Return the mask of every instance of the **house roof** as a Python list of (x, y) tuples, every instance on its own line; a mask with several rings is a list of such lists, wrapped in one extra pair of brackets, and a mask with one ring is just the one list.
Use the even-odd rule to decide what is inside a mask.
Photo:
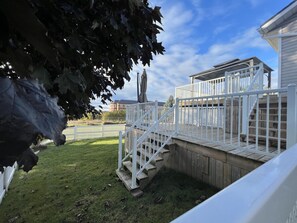
[(274, 70), (271, 68), (262, 61), (256, 57), (250, 57), (252, 58), (243, 59), (241, 60), (237, 58), (237, 59), (230, 60), (213, 66), (213, 68), (191, 75), (190, 76), (190, 77), (204, 81), (221, 77), (225, 76), (225, 72), (227, 71), (231, 71), (244, 68), (249, 66), (251, 61), (255, 65), (260, 64), (258, 63), (263, 63), (264, 67), (264, 72), (268, 73)]
[(281, 23), (296, 12), (297, 12), (297, 1), (295, 0), (292, 2), (276, 14), (262, 24), (258, 30), (261, 34), (267, 33), (275, 28)]
[[(297, 1), (295, 0), (288, 5), (276, 14), (263, 23), (258, 30), (259, 33), (264, 37), (265, 37), (265, 35), (272, 31), (272, 32), (276, 29), (280, 27), (281, 24), (291, 16), (296, 13), (297, 13)], [(267, 40), (272, 47), (276, 50), (278, 50), (278, 42), (276, 37), (274, 38), (268, 38)], [(277, 29), (275, 32), (276, 36), (278, 34)]]

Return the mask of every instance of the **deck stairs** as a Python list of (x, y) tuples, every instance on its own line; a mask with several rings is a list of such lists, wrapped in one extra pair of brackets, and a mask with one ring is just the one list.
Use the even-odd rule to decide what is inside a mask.
[[(158, 172), (164, 167), (166, 162), (168, 159), (170, 151), (175, 146), (170, 140), (150, 162), (146, 166), (143, 172), (136, 176), (136, 184), (137, 184), (136, 188), (132, 188), (132, 175), (133, 167), (132, 169), (133, 159), (132, 155), (129, 156), (128, 160), (124, 161), (121, 169), (116, 170), (116, 174), (133, 196), (138, 196), (142, 194), (142, 190), (147, 186)], [(157, 134), (155, 135), (154, 133), (142, 146), (142, 151), (137, 151), (137, 168), (136, 166), (137, 172), (141, 169), (139, 168), (150, 159), (150, 154), (156, 153), (161, 143), (158, 137), (155, 137), (159, 135), (161, 139), (164, 136)]]
[[(257, 126), (258, 128), (258, 144), (266, 145), (267, 133), (266, 129), (268, 129), (268, 141), (270, 147), (276, 147), (278, 144), (278, 134), (280, 137), (280, 142), (281, 148), (286, 148), (286, 139), (287, 117), (286, 118), (287, 110), (287, 102), (286, 98), (282, 99), (281, 103), (278, 103), (277, 96), (270, 96), (269, 101), (269, 106), (266, 105), (268, 104), (266, 95), (263, 98), (259, 99), (258, 117), (258, 127), (257, 125), (257, 105), (255, 105), (249, 117), (249, 127), (248, 125), (249, 132), (248, 137), (250, 143), (255, 143), (256, 139), (257, 131)], [(279, 116), (278, 113), (279, 109), (281, 111)]]
[[(175, 134), (173, 126), (170, 122), (173, 122), (173, 118), (175, 107), (172, 107), (162, 115), (158, 120), (147, 122), (148, 124), (144, 127), (139, 120), (138, 120), (127, 129), (124, 134), (120, 132), (118, 168), (115, 173), (124, 184), (127, 189), (136, 197), (141, 195), (143, 190), (165, 164), (169, 156), (170, 150), (175, 146), (172, 142), (172, 136)], [(149, 111), (139, 119), (145, 120), (153, 111)], [(124, 149), (121, 143), (123, 135), (125, 138), (125, 147)]]

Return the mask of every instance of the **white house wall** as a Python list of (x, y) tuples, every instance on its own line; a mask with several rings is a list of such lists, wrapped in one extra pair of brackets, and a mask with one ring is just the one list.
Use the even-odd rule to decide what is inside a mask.
[[(280, 60), (279, 61), (279, 87), (286, 87), (290, 84), (294, 83), (297, 84), (297, 34), (297, 19), (297, 12), (287, 19), (274, 29), (269, 32), (264, 36), (272, 36), (278, 33), (281, 39), (280, 39), (279, 43), (282, 46), (278, 46), (278, 51)], [(269, 40), (271, 41), (274, 40), (276, 45), (277, 38)], [(286, 34), (292, 34), (292, 36), (286, 36)]]
[(281, 76), (280, 87), (286, 87), (290, 84), (294, 84), (293, 83), (297, 84), (297, 36), (292, 36), (294, 37), (282, 37), (281, 42), (282, 46), (281, 55)]

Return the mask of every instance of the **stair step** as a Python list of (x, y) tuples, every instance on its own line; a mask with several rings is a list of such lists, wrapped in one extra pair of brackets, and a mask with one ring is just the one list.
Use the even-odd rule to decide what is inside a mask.
[[(277, 116), (276, 117), (280, 116), (277, 114), (271, 114), (270, 112), (269, 116), (273, 117)], [(286, 117), (288, 115), (283, 113), (282, 113), (280, 114), (282, 117)], [(260, 114), (259, 112), (259, 116), (265, 116), (266, 118), (266, 113), (264, 114)], [(254, 113), (252, 114), (251, 115), (251, 116), (255, 116), (258, 114)]]
[[(270, 114), (269, 117), (269, 121), (277, 121), (279, 117), (279, 115), (275, 114)], [(266, 116), (267, 118), (266, 114), (259, 114), (258, 118), (260, 122), (261, 121), (266, 121)], [(287, 115), (285, 114), (281, 114), (281, 119), (282, 121), (286, 121), (287, 119)], [(249, 121), (250, 119), (250, 121), (254, 120), (255, 122), (256, 118), (256, 114), (251, 114), (250, 117)]]
[[(142, 149), (144, 150), (146, 149), (148, 155), (149, 151), (147, 150), (151, 149), (152, 151), (150, 152), (154, 153), (160, 148), (156, 145), (151, 144), (153, 143), (146, 142), (143, 144), (147, 147)], [(170, 151), (168, 149), (162, 148), (159, 153), (162, 154), (169, 153)], [(141, 152), (144, 153), (144, 151)], [(166, 145), (168, 145), (167, 143)]]
[[(134, 190), (136, 190), (131, 188), (132, 183), (131, 174), (126, 171), (122, 170), (116, 170), (116, 173), (119, 178), (124, 184), (126, 188), (130, 191)], [(137, 184), (137, 188), (139, 187)]]
[[(269, 140), (276, 140), (277, 142), (278, 138), (276, 137), (269, 136)], [(258, 138), (261, 139), (265, 139), (266, 141), (266, 136), (260, 135), (258, 135)], [(249, 137), (256, 138), (256, 135), (252, 134), (249, 134)], [(281, 143), (282, 142), (286, 142), (286, 139), (284, 138), (280, 138)]]
[[(276, 128), (270, 128), (268, 129), (269, 131), (278, 132), (278, 129)], [(266, 131), (266, 127), (262, 127), (258, 126), (258, 129), (261, 130), (262, 130)], [(256, 128), (255, 126), (249, 126), (249, 128), (253, 129), (257, 129)], [(286, 132), (286, 129), (282, 129), (281, 127), (280, 131), (282, 132)]]
[[(278, 120), (269, 120), (270, 123), (275, 123), (275, 124), (279, 123)], [(264, 121), (264, 119), (260, 119), (257, 121), (262, 122), (266, 122), (266, 118)], [(257, 120), (255, 119), (249, 119), (250, 122), (254, 122)], [(285, 124), (288, 122), (286, 121), (280, 121), (281, 124)]]
[[(123, 164), (130, 172), (131, 174), (132, 172), (132, 162), (130, 161), (127, 161), (123, 162)], [(141, 173), (137, 175), (137, 178), (139, 181), (144, 179), (148, 178), (147, 174), (146, 174), (142, 172)], [(139, 171), (138, 167), (137, 170), (138, 171)]]
[[(269, 109), (274, 110), (278, 110), (279, 109), (278, 106), (269, 106)], [(263, 106), (259, 106), (259, 109), (262, 110), (267, 110), (267, 105)], [(287, 110), (287, 107), (281, 106), (280, 110)], [(256, 108), (253, 109), (256, 110)]]
[[(154, 151), (158, 151), (157, 150), (159, 147), (158, 146), (153, 144), (154, 143), (147, 142), (142, 143), (149, 148), (153, 149)], [(160, 153), (167, 153), (170, 151), (168, 149), (162, 148), (160, 151)], [(168, 144), (168, 143), (165, 145), (170, 145), (172, 144)]]
[[(287, 121), (282, 121), (278, 122), (278, 120), (268, 120), (270, 128), (278, 128), (278, 123), (280, 123), (281, 127), (281, 129), (286, 129)], [(262, 120), (260, 119), (257, 121), (259, 122), (259, 126), (266, 126), (266, 120)], [(256, 119), (249, 119), (249, 122), (250, 126), (255, 126), (256, 122)], [(252, 125), (253, 124), (255, 125)]]
[[(270, 103), (273, 104), (277, 104), (279, 99), (279, 96), (275, 95), (276, 96), (270, 95)], [(259, 103), (267, 103), (267, 96), (263, 96), (265, 97), (259, 99)], [(282, 104), (286, 104), (287, 100), (287, 97), (286, 96), (282, 96), (281, 98), (281, 102)]]
[[(141, 153), (143, 156), (146, 155), (147, 161), (150, 157), (150, 155), (147, 151), (145, 154), (145, 149), (143, 149), (142, 148)], [(157, 155), (154, 159), (155, 162), (163, 161), (163, 158), (161, 156)], [(137, 155), (139, 156), (140, 152), (141, 151), (137, 151)]]
[[(156, 166), (155, 166), (150, 163), (148, 163), (145, 168), (145, 170), (149, 171), (150, 170), (156, 169)], [(145, 164), (146, 160), (140, 158), (140, 156), (137, 156), (137, 162), (139, 165), (144, 164)], [(132, 155), (130, 157), (132, 160)]]

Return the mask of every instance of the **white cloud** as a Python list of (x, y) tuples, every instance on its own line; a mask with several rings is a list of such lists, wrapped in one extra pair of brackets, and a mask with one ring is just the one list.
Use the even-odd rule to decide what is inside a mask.
[(213, 35), (217, 35), (223, 32), (231, 27), (231, 24), (227, 24), (223, 25), (220, 25), (214, 29), (213, 33), (215, 34)]
[[(234, 33), (234, 38), (219, 42), (215, 42), (202, 52), (200, 48), (206, 39), (200, 37), (196, 30), (198, 25), (202, 20), (207, 18), (201, 18), (204, 14), (200, 0), (190, 0), (194, 8), (186, 8), (182, 1), (177, 4), (172, 4), (163, 11), (164, 17), (163, 24), (165, 31), (160, 35), (158, 39), (163, 42), (166, 48), (165, 54), (155, 56), (150, 67), (146, 67), (148, 76), (147, 98), (151, 101), (157, 100), (162, 101), (166, 101), (170, 95), (174, 95), (175, 91), (175, 87), (190, 83), (189, 75), (211, 68), (215, 64), (234, 58), (240, 58), (242, 59), (253, 56), (258, 56), (250, 54), (252, 50), (265, 50), (270, 47), (260, 36), (257, 32), (257, 27), (251, 27), (239, 33)], [(143, 66), (136, 66), (130, 74), (132, 80), (126, 83), (123, 90), (118, 90), (113, 98), (116, 99), (127, 99), (136, 100), (137, 96), (136, 91), (136, 72), (142, 73)], [(227, 25), (218, 27), (214, 32), (218, 34), (231, 26), (228, 23)], [(213, 9), (212, 14), (228, 13), (217, 9)], [(235, 6), (229, 5), (228, 8)], [(195, 14), (199, 11), (199, 15)]]
[(247, 0), (251, 5), (252, 7), (256, 7), (263, 3), (263, 0)]
[[(150, 67), (146, 68), (148, 76), (148, 85), (147, 94), (149, 101), (157, 100), (166, 101), (170, 94), (174, 95), (175, 87), (191, 83), (190, 82), (189, 75), (196, 73), (203, 70), (211, 68), (215, 64), (234, 58), (243, 58), (255, 55), (248, 55), (249, 48), (263, 49), (270, 47), (260, 37), (257, 33), (255, 27), (253, 27), (239, 34), (228, 42), (214, 44), (209, 47), (208, 51), (202, 54), (197, 51), (196, 47), (189, 44), (172, 44), (164, 55), (159, 55), (155, 57)], [(131, 82), (126, 84), (124, 89), (121, 91), (117, 91), (116, 99), (136, 99), (136, 72), (142, 72), (141, 67), (137, 67), (133, 73)]]

